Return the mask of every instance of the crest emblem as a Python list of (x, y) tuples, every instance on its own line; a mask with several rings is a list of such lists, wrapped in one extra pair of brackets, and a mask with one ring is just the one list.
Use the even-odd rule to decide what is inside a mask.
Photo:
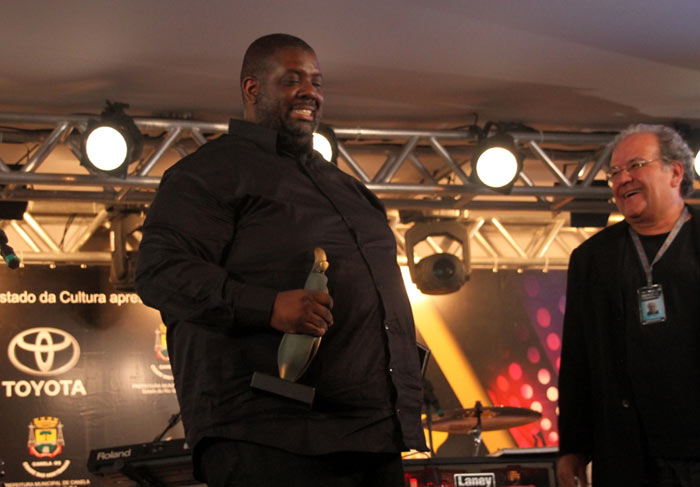
[(65, 443), (63, 436), (63, 425), (58, 418), (54, 417), (43, 417), (34, 418), (29, 425), (29, 434), (28, 443), (29, 453), (34, 456), (40, 458), (53, 458), (58, 455), (63, 451), (63, 446)]
[(162, 361), (169, 362), (169, 357), (168, 353), (167, 344), (166, 333), (167, 329), (165, 325), (161, 323), (155, 330), (155, 344), (154, 349), (157, 357)]

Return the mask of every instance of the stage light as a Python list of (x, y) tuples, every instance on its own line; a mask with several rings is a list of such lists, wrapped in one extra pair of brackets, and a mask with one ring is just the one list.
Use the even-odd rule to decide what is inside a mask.
[[(405, 246), (410, 276), (420, 291), (425, 294), (447, 294), (457, 291), (469, 279), (470, 267), (469, 239), (465, 226), (455, 221), (434, 221), (430, 222), (418, 222), (405, 233)], [(455, 255), (447, 252), (438, 252), (423, 258), (416, 264), (414, 250), (415, 246), (430, 237), (443, 237), (446, 242), (456, 241), (462, 245), (462, 259)]]
[(474, 182), (490, 188), (501, 193), (509, 193), (522, 168), (522, 158), (516, 149), (512, 137), (506, 134), (498, 134), (483, 141), (478, 145), (472, 161), (472, 170), (471, 177)]
[(695, 177), (699, 179), (700, 179), (700, 150), (698, 150), (695, 157), (694, 162)]
[(313, 148), (322, 155), (325, 160), (334, 164), (337, 165), (338, 148), (337, 139), (334, 132), (330, 126), (321, 123), (313, 135)]
[(138, 254), (137, 250), (132, 250), (128, 249), (127, 242), (133, 239), (132, 235), (136, 232), (141, 230), (143, 226), (144, 214), (139, 212), (116, 211), (112, 211), (110, 222), (110, 242), (112, 253), (109, 282), (116, 290), (123, 291), (133, 292), (134, 288), (135, 272)]
[(128, 165), (138, 159), (141, 153), (143, 141), (142, 136), (132, 119), (123, 112), (129, 105), (121, 103), (112, 103), (107, 100), (105, 109), (101, 114), (99, 120), (90, 120), (81, 140), (81, 164), (90, 170), (116, 176), (125, 177)]

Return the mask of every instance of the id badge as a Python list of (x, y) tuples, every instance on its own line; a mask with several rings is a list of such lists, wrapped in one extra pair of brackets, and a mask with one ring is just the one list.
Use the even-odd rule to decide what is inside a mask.
[(645, 325), (662, 322), (666, 321), (666, 317), (665, 306), (662, 287), (658, 284), (644, 287), (637, 289), (639, 307), (641, 320), (641, 324)]

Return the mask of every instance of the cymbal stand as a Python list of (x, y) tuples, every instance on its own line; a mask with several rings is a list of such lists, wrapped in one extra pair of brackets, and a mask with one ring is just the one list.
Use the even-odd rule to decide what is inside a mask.
[(428, 432), (428, 444), (431, 458), (435, 455), (433, 444), (433, 439), (432, 416), (432, 412), (430, 404), (426, 404), (426, 420)]
[(432, 420), (432, 407), (435, 403), (437, 409), (437, 413), (441, 416), (443, 414), (436, 397), (434, 396), (432, 383), (424, 377), (423, 380), (423, 397), (426, 414), (426, 420), (428, 432), (428, 440), (429, 452), (430, 454), (428, 460), (430, 464), (433, 476), (434, 485), (438, 486), (441, 485), (439, 472), (437, 467), (434, 463), (435, 453), (434, 446)]
[(181, 421), (181, 413), (182, 412), (178, 411), (170, 417), (167, 424), (165, 429), (159, 434), (155, 437), (153, 441), (154, 443), (158, 442), (163, 441), (165, 436), (167, 432), (177, 425), (178, 422)]
[(470, 430), (469, 434), (473, 435), (474, 443), (475, 447), (474, 456), (478, 456), (482, 442), (482, 427), (481, 416), (483, 411), (483, 407), (480, 401), (477, 400), (475, 404), (474, 410), (477, 418), (477, 423), (475, 427), (471, 430)]

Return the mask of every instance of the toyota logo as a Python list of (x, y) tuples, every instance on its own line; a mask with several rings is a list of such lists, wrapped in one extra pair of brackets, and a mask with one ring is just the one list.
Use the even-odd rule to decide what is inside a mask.
[(30, 375), (43, 376), (52, 376), (62, 374), (73, 368), (78, 362), (80, 355), (80, 348), (76, 339), (66, 331), (55, 328), (41, 327), (23, 331), (14, 337), (10, 342), (8, 348), (8, 356), (10, 361), (17, 369)]

